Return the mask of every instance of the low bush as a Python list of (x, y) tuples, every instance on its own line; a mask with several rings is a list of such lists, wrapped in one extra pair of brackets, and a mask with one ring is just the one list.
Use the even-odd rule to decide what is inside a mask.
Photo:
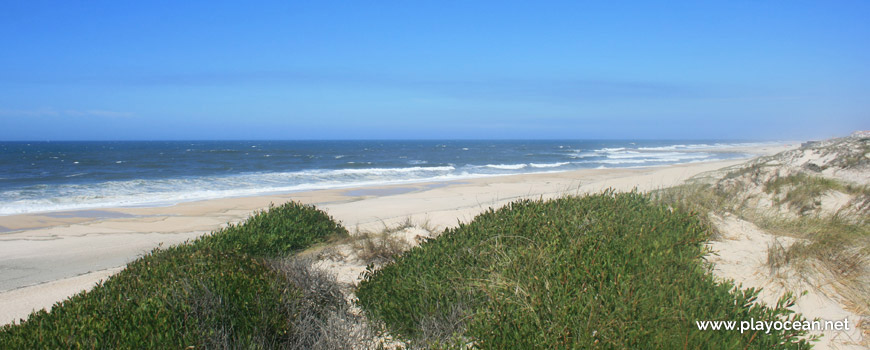
[[(682, 349), (809, 348), (800, 331), (699, 331), (694, 321), (712, 320), (749, 321), (800, 320), (786, 308), (792, 300), (787, 298), (773, 308), (755, 303), (757, 290), (743, 290), (728, 283), (717, 283), (702, 260), (709, 228), (695, 214), (651, 203), (646, 196), (635, 193), (618, 194), (610, 193), (545, 201), (518, 201), (498, 210), (491, 210), (411, 250), (379, 270), (368, 269), (357, 291), (359, 304), (369, 317), (382, 321), (390, 332), (417, 341), (418, 346), (447, 347), (470, 342), (483, 349), (572, 348)], [(434, 341), (420, 329), (454, 330), (455, 334)], [(432, 327), (432, 320), (449, 320), (454, 324)]]
[(38, 311), (17, 325), (7, 325), (0, 328), (0, 349), (116, 348), (279, 348), (296, 342), (295, 323), (298, 317), (298, 301), (305, 295), (304, 290), (270, 264), (270, 259), (287, 256), (316, 243), (348, 233), (322, 211), (292, 202), (258, 212), (242, 224), (232, 225), (191, 242), (161, 250), (157, 249), (129, 264), (124, 270), (87, 292), (76, 295), (55, 305), (50, 312)]

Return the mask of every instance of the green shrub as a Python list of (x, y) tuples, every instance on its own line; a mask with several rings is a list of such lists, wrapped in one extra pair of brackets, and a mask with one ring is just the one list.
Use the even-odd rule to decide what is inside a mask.
[(368, 269), (357, 291), (360, 305), (369, 316), (383, 321), (390, 332), (412, 339), (420, 339), (421, 324), (441, 319), (456, 319), (456, 309), (461, 307), (465, 325), (451, 328), (463, 330), (465, 334), (454, 334), (450, 339), (464, 339), (486, 349), (529, 348), (716, 348), (809, 348), (805, 341), (797, 339), (803, 332), (774, 331), (770, 332), (698, 331), (694, 321), (711, 320), (785, 320), (791, 312), (782, 305), (772, 308), (755, 304), (757, 290), (740, 290), (729, 283), (717, 283), (701, 261), (709, 229), (696, 215), (650, 203), (645, 196), (637, 193), (617, 194), (609, 192), (600, 195), (566, 198), (549, 201), (519, 201), (496, 211), (491, 210), (411, 250), (380, 270)]
[(236, 251), (254, 256), (267, 257), (286, 256), (332, 237), (347, 236), (348, 232), (325, 213), (312, 207), (294, 202), (290, 202), (277, 207), (271, 206), (268, 211), (260, 211), (251, 216), (242, 224), (231, 225), (211, 235), (203, 237), (193, 244), (200, 245), (210, 245), (222, 251)]
[(155, 249), (149, 254), (131, 263), (122, 271), (88, 292), (81, 293), (55, 305), (51, 312), (39, 311), (17, 325), (7, 325), (0, 328), (0, 349), (121, 348), (185, 348), (189, 346), (213, 348), (273, 348), (292, 342), (295, 317), (294, 302), (301, 294), (300, 289), (269, 266), (266, 259), (283, 256), (338, 235), (347, 235), (346, 231), (323, 212), (297, 203), (288, 203), (256, 214), (242, 224), (233, 225), (191, 242), (161, 250)]

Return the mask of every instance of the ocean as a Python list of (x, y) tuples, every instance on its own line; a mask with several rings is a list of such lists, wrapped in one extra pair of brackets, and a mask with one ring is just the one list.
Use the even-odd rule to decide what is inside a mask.
[(499, 175), (548, 172), (595, 168), (642, 167), (749, 157), (736, 148), (761, 144), (755, 143), (732, 143), (714, 140), (682, 141), (597, 141), (591, 140), (501, 141), (426, 141), (164, 141), (72, 142), (0, 142), (0, 215), (126, 206), (150, 206), (169, 205), (186, 201), (321, 189), (433, 181), (445, 181)]

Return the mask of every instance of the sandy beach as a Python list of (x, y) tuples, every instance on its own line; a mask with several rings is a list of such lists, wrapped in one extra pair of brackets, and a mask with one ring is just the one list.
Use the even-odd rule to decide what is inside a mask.
[[(597, 169), (524, 175), (496, 176), (455, 181), (302, 192), (277, 195), (221, 199), (184, 203), (162, 207), (128, 207), (6, 216), (0, 217), (0, 320), (6, 323), (26, 316), (33, 310), (49, 307), (56, 302), (88, 288), (123, 268), (125, 264), (155, 248), (181, 243), (231, 223), (242, 221), (255, 210), (292, 200), (314, 205), (326, 211), (352, 231), (374, 229), (409, 218), (417, 222), (428, 222), (431, 227), (442, 229), (470, 220), (478, 213), (490, 207), (498, 207), (520, 198), (550, 198), (570, 194), (596, 193), (609, 188), (626, 191), (636, 188), (643, 191), (675, 185), (697, 174), (741, 163), (746, 160), (731, 160), (656, 167), (621, 169)], [(778, 145), (746, 150), (758, 154), (769, 154), (778, 152), (797, 145)]]

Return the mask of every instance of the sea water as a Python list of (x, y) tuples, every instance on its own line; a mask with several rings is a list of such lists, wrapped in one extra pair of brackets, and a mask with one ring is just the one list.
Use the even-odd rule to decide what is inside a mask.
[(121, 206), (167, 205), (185, 201), (310, 190), (404, 183), (453, 180), (500, 175), (548, 172), (595, 168), (641, 167), (748, 157), (737, 148), (759, 144), (706, 141), (602, 141), (588, 140), (506, 141), (429, 140), (425, 141), (147, 141), (89, 142), (0, 142), (0, 215)]

